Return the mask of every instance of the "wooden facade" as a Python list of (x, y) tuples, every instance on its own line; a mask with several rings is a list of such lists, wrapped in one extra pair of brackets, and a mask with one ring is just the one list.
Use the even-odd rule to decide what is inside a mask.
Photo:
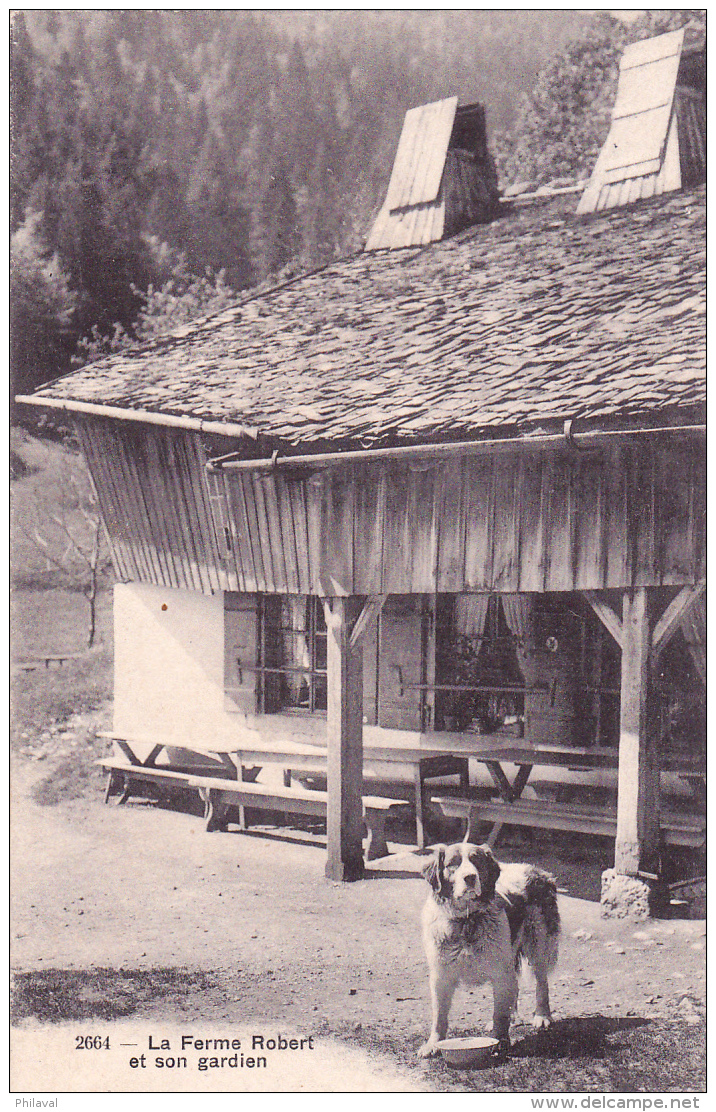
[[(328, 874), (337, 880), (359, 877), (362, 731), (405, 731), (418, 740), (432, 731), (464, 730), (445, 697), (445, 615), (469, 614), (481, 637), (487, 613), (479, 599), (500, 598), (500, 618), (512, 644), (512, 679), (496, 681), (521, 691), (513, 706), (530, 744), (619, 746), (619, 792), (616, 865), (624, 873), (654, 867), (659, 841), (659, 762), (653, 683), (658, 655), (700, 596), (705, 576), (705, 475), (702, 434), (697, 430), (614, 433), (586, 447), (568, 436), (530, 443), (529, 438), (436, 453), (420, 450), (386, 458), (305, 457), (285, 468), (265, 461), (211, 464), (222, 446), (214, 439), (209, 452), (200, 432), (78, 414), (78, 434), (95, 483), (119, 581), (223, 597), (224, 709), (211, 712), (218, 733), (247, 728), (260, 736), (325, 738), (329, 753)], [(295, 660), (279, 649), (292, 636), (302, 648)], [(278, 675), (291, 698), (281, 701)], [(543, 648), (551, 642), (561, 647), (557, 656)]]
[(507, 443), (504, 450), (440, 460), (361, 463), (312, 470), (309, 461), (300, 469), (206, 471), (207, 458), (197, 433), (87, 418), (78, 419), (81, 443), (95, 480), (119, 579), (211, 592), (218, 590), (325, 596), (484, 592), (562, 592), (694, 584), (705, 577), (705, 475), (702, 439), (697, 435), (630, 437), (591, 450), (531, 448), (528, 441)]

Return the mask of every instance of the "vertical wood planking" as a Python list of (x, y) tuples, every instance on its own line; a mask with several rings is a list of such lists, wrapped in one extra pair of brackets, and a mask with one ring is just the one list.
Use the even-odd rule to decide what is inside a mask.
[(249, 513), (253, 506), (255, 525), (255, 535), (258, 539), (264, 574), (264, 590), (269, 593), (279, 593), (284, 576), (278, 564), (277, 554), (273, 550), (269, 515), (265, 497), (266, 485), (261, 474), (256, 475), (249, 472), (244, 475), (242, 481)]
[(410, 494), (410, 482), (409, 473), (405, 467), (391, 463), (386, 469), (387, 490), (386, 495), (386, 521), (384, 546), (386, 556), (384, 570), (384, 592), (390, 594), (404, 593), (409, 589), (405, 585), (412, 582), (413, 548), (413, 539), (409, 516)]
[(357, 594), (383, 594), (383, 539), (385, 516), (385, 485), (383, 468), (378, 465), (364, 465), (356, 469), (355, 490), (355, 509), (353, 538), (354, 558), (354, 586)]
[(186, 502), (181, 496), (177, 498), (178, 469), (173, 449), (174, 436), (170, 430), (161, 430), (159, 435), (146, 435), (147, 455), (151, 462), (151, 469), (163, 508), (170, 549), (174, 554), (175, 565), (179, 565), (186, 589), (202, 591), (202, 580), (191, 531), (187, 526), (181, 504)]
[(572, 510), (571, 469), (569, 457), (562, 455), (555, 455), (552, 460), (549, 497), (550, 503), (549, 516), (546, 520), (546, 542), (548, 553), (548, 571), (546, 587), (550, 591), (572, 590)]
[(331, 484), (326, 490), (326, 510), (325, 531), (322, 538), (324, 555), (323, 568), (323, 577), (331, 594), (335, 596), (353, 595), (354, 560), (353, 547), (353, 521), (355, 485), (353, 468), (341, 469), (333, 473)]
[(520, 479), (521, 485), (519, 579), (518, 589), (522, 592), (542, 591), (544, 586), (544, 577), (545, 533), (542, 498), (543, 475), (546, 464), (545, 454), (523, 454)]
[[(268, 538), (271, 562), (273, 569), (274, 590), (280, 593), (297, 593), (289, 590), (289, 582), (297, 582), (297, 578), (289, 572), (288, 564), (291, 557), (290, 549), (283, 534), (283, 524), (280, 513), (277, 494), (277, 478), (271, 474), (256, 477), (253, 490), (261, 492), (268, 530)], [(260, 504), (259, 496), (256, 503)]]
[(261, 585), (259, 589), (265, 592), (272, 593), (274, 580), (268, 531), (268, 526), (262, 501), (257, 495), (255, 476), (245, 472), (241, 477), (241, 484), (248, 523), (249, 537), (251, 543), (256, 571)]
[(438, 547), (438, 508), (436, 504), (440, 489), (440, 483), (437, 468), (432, 467), (428, 470), (414, 471), (410, 473), (410, 483), (411, 489), (409, 523), (413, 540), (413, 559), (411, 573), (411, 591), (418, 593), (434, 593), (437, 573)]
[(96, 451), (96, 443), (99, 438), (99, 432), (95, 424), (78, 418), (75, 423), (80, 444), (97, 493), (98, 502), (109, 538), (110, 550), (118, 579), (130, 581), (141, 577), (133, 548), (126, 538), (121, 505), (118, 501), (111, 478), (111, 468), (104, 465), (102, 450)]
[(467, 499), (465, 489), (465, 474), (467, 465), (464, 460), (456, 458), (443, 464), (439, 472), (440, 481), (439, 490), (438, 565), (436, 590), (449, 593), (464, 591), (465, 583), (465, 550)]
[(603, 507), (603, 462), (601, 456), (594, 455), (575, 462), (575, 488), (577, 493), (575, 520), (575, 589), (601, 589), (604, 585), (605, 561)]
[(605, 451), (604, 489), (607, 496), (605, 504), (607, 533), (606, 560), (606, 577), (608, 586), (628, 586), (630, 581), (627, 553), (628, 543), (627, 492), (628, 486), (628, 475), (624, 451), (618, 446)]
[(202, 539), (201, 548), (201, 560), (204, 570), (204, 576), (208, 575), (210, 590), (238, 590), (235, 576), (230, 583), (224, 562), (220, 555), (209, 499), (208, 476), (206, 468), (206, 458), (199, 435), (195, 433), (185, 433), (179, 442), (181, 455), (186, 462), (181, 473), (188, 499), (191, 492), (194, 496), (189, 503), (194, 512), (190, 515), (198, 521), (198, 531)]
[(311, 593), (321, 596), (327, 595), (324, 584), (324, 561), (323, 557), (324, 547), (325, 524), (327, 516), (328, 489), (331, 481), (329, 471), (323, 471), (312, 477), (306, 485), (306, 501), (309, 553), (309, 562), (311, 573)]
[(135, 431), (131, 462), (134, 467), (138, 485), (146, 500), (149, 511), (150, 527), (160, 559), (166, 568), (170, 579), (170, 585), (183, 589), (192, 589), (185, 575), (182, 562), (175, 553), (172, 542), (172, 530), (168, 512), (166, 491), (164, 490), (163, 475), (157, 456), (157, 442), (152, 429), (148, 430), (143, 427)]
[(283, 546), (287, 593), (296, 595), (301, 593), (300, 588), (301, 584), (292, 505), (288, 489), (292, 484), (281, 476), (276, 476), (273, 481)]
[(239, 473), (226, 472), (224, 478), (228, 497), (227, 499), (232, 521), (235, 544), (236, 558), (242, 568), (244, 584), (244, 589), (250, 592), (259, 592), (264, 590), (263, 581), (263, 567), (260, 556), (258, 530), (255, 520), (250, 519), (244, 491), (243, 476)]
[(206, 477), (209, 505), (217, 536), (217, 541), (220, 551), (217, 555), (221, 562), (226, 583), (223, 589), (236, 592), (246, 592), (241, 565), (237, 557), (237, 544), (231, 522), (224, 473), (220, 471), (208, 473)]
[(162, 582), (157, 576), (155, 560), (150, 552), (139, 514), (139, 507), (135, 505), (132, 488), (125, 473), (123, 459), (123, 446), (120, 438), (116, 433), (97, 422), (95, 428), (99, 443), (96, 455), (98, 466), (104, 471), (115, 494), (115, 500), (122, 523), (122, 528), (132, 552), (140, 573), (138, 578), (143, 582), (154, 583)]
[(113, 446), (113, 457), (118, 465), (123, 497), (127, 506), (127, 519), (131, 524), (138, 548), (141, 548), (148, 570), (148, 582), (159, 585), (168, 584), (167, 570), (161, 564), (157, 547), (151, 533), (151, 521), (145, 498), (142, 493), (137, 482), (136, 472), (131, 465), (130, 457), (135, 447), (130, 439), (129, 448), (127, 444), (128, 434), (126, 429), (118, 429)]
[(183, 527), (188, 533), (188, 541), (197, 569), (201, 591), (208, 595), (218, 586), (217, 569), (218, 561), (213, 553), (208, 560), (206, 548), (213, 536), (213, 529), (208, 532), (203, 528), (198, 512), (196, 493), (192, 480), (194, 460), (187, 450), (187, 441), (190, 434), (178, 430), (173, 433), (170, 440), (174, 467), (171, 479), (174, 485), (178, 511)]
[(521, 527), (521, 515), (520, 458), (518, 453), (502, 455), (495, 460), (494, 509), (494, 518), (492, 556), (493, 569), (492, 576), (493, 589), (499, 591), (513, 591), (517, 589), (519, 581), (519, 542)]
[(284, 482), (282, 496), (285, 501), (285, 514), (290, 517), (293, 533), (293, 539), (297, 578), (297, 593), (307, 595), (312, 593), (312, 580), (310, 564), (306, 499), (306, 482)]
[[(122, 431), (122, 457), (128, 484), (137, 502), (144, 509), (138, 519), (139, 526), (145, 534), (150, 552), (154, 554), (155, 563), (159, 570), (158, 583), (174, 587), (180, 586), (172, 561), (168, 559), (166, 539), (160, 529), (151, 484), (146, 481), (147, 465), (141, 430), (134, 429)], [(145, 482), (140, 478), (144, 474)]]
[(465, 495), (466, 509), (464, 590), (478, 592), (492, 589), (494, 517), (495, 493), (495, 460), (487, 455), (465, 460)]
[(633, 535), (634, 569), (633, 575), (635, 586), (648, 585), (654, 582), (657, 546), (655, 533), (656, 525), (656, 462), (652, 450), (634, 447), (633, 452), (632, 479), (629, 488), (629, 496), (631, 504), (630, 522)]

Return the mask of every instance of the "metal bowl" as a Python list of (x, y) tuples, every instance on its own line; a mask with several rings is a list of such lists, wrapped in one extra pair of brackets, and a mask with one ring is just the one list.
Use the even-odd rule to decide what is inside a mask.
[(459, 1068), (477, 1068), (489, 1065), (496, 1059), (499, 1043), (497, 1039), (490, 1037), (465, 1037), (463, 1038), (451, 1038), (439, 1041), (437, 1046), (446, 1062), (451, 1066)]

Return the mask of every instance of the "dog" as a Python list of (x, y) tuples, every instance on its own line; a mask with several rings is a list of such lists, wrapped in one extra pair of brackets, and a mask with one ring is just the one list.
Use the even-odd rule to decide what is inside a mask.
[(537, 867), (521, 864), (500, 865), (487, 845), (463, 843), (450, 846), (438, 845), (422, 872), (431, 889), (422, 916), (423, 938), (429, 969), (432, 1022), (429, 1038), (417, 1053), (423, 1058), (438, 1054), (438, 1042), (446, 1037), (451, 1002), (458, 984), (477, 985), (491, 983), (493, 990), (493, 1032), (502, 1055), (509, 1049), (509, 1026), (517, 1005), (519, 969), (524, 956), (536, 977), (536, 1009), (533, 1021), (535, 1029), (551, 1026), (548, 977), (557, 961), (560, 927), (555, 878)]

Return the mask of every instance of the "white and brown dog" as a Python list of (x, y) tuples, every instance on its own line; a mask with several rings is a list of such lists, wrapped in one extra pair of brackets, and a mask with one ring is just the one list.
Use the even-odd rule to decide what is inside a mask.
[(560, 925), (555, 879), (541, 869), (523, 864), (500, 865), (488, 847), (462, 843), (449, 846), (437, 846), (423, 873), (431, 888), (423, 913), (423, 939), (430, 972), (432, 1027), (428, 1040), (417, 1053), (422, 1057), (438, 1054), (437, 1043), (446, 1036), (450, 1006), (457, 986), (492, 983), (494, 1001), (493, 1032), (504, 1052), (509, 1046), (509, 1025), (517, 1006), (519, 969), (523, 956), (528, 962), (536, 978), (536, 1008), (533, 1025), (539, 1029), (551, 1025), (548, 977), (557, 960)]

